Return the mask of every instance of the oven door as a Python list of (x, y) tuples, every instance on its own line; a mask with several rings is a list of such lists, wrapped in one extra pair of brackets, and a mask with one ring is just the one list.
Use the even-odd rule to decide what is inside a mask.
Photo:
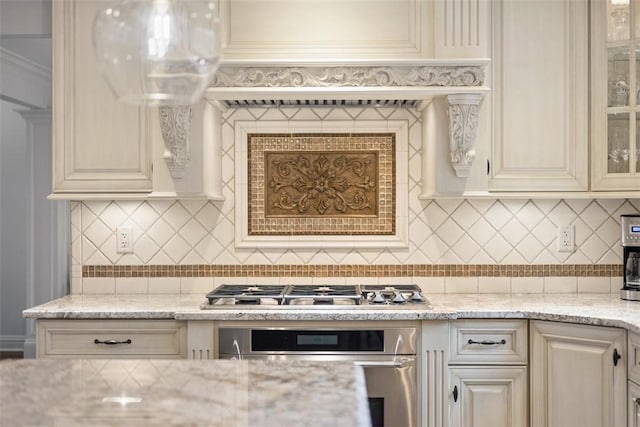
[(403, 356), (394, 361), (383, 361), (379, 362), (365, 361), (354, 361), (363, 367), (365, 375), (372, 425), (374, 427), (406, 426), (411, 427), (417, 426), (416, 377), (416, 358), (412, 356)]

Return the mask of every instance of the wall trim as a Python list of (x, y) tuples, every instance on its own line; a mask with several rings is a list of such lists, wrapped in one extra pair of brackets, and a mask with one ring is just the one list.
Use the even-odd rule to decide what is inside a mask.
[(49, 82), (51, 79), (51, 69), (44, 67), (41, 65), (7, 49), (0, 47), (0, 60), (2, 61), (3, 67), (12, 66), (20, 69), (20, 70), (28, 72), (33, 75), (41, 78)]
[(15, 335), (5, 334), (0, 336), (0, 351), (11, 351), (22, 352), (24, 349), (24, 344), (27, 337), (26, 335)]

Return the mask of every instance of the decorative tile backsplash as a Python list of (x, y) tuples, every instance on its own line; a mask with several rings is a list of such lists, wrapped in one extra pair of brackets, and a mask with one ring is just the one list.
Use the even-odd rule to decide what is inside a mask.
[[(563, 200), (488, 200), (462, 199), (420, 200), (421, 154), (419, 118), (410, 109), (252, 108), (228, 110), (223, 122), (223, 135), (233, 133), (233, 120), (290, 120), (293, 128), (296, 120), (407, 120), (409, 125), (408, 181), (409, 195), (409, 247), (405, 249), (381, 248), (308, 249), (238, 248), (234, 247), (234, 154), (233, 138), (222, 138), (223, 190), (227, 200), (221, 202), (196, 200), (120, 201), (75, 201), (72, 206), (72, 292), (110, 292), (128, 288), (116, 277), (96, 277), (93, 272), (101, 266), (147, 266), (151, 272), (200, 266), (216, 277), (220, 272), (216, 268), (239, 268), (241, 272), (262, 277), (255, 268), (277, 269), (281, 281), (287, 278), (286, 267), (293, 274), (299, 266), (316, 265), (328, 269), (362, 265), (362, 274), (367, 275), (406, 268), (425, 276), (423, 284), (446, 291), (469, 290), (479, 292), (491, 290), (502, 292), (614, 289), (621, 273), (620, 214), (640, 213), (640, 200), (631, 199)], [(218, 278), (212, 276), (153, 279), (154, 275), (149, 274), (130, 283), (136, 290), (152, 292), (170, 289), (187, 292), (212, 286)], [(134, 252), (130, 254), (116, 254), (115, 229), (122, 224), (133, 226)], [(557, 227), (566, 224), (575, 225), (576, 249), (573, 253), (557, 252)], [(458, 266), (482, 273), (484, 268), (501, 274), (480, 274), (476, 277), (456, 273)], [(382, 273), (386, 281), (406, 281), (409, 273), (393, 276)], [(344, 282), (354, 275), (334, 275), (330, 282)], [(441, 277), (432, 277), (425, 272), (443, 271)], [(581, 264), (590, 269), (587, 277), (582, 276)], [(611, 282), (599, 280), (601, 276), (612, 276)], [(236, 281), (249, 280), (238, 275)], [(531, 272), (522, 277), (521, 271)]]
[(395, 234), (395, 143), (393, 134), (248, 134), (248, 183), (249, 235), (314, 235)]

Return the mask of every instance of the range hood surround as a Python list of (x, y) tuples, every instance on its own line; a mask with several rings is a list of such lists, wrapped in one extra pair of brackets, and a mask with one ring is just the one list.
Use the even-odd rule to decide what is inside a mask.
[(206, 99), (214, 101), (221, 110), (237, 107), (346, 107), (353, 106), (414, 108), (426, 115), (426, 107), (435, 97), (446, 97), (448, 103), (450, 160), (457, 176), (463, 178), (468, 176), (474, 157), (474, 148), (477, 132), (480, 106), (484, 96), (489, 90), (485, 85), (485, 67), (490, 63), (488, 59), (474, 59), (454, 60), (431, 59), (427, 60), (347, 61), (240, 61), (223, 63), (206, 93)]
[[(450, 160), (457, 176), (462, 178), (467, 177), (474, 158), (474, 147), (478, 125), (480, 104), (489, 89), (485, 84), (485, 67), (490, 63), (489, 59), (430, 59), (426, 60), (308, 61), (224, 61), (205, 93), (205, 99), (219, 117), (211, 119), (214, 125), (220, 122), (219, 114), (230, 108), (272, 107), (277, 108), (298, 107), (399, 107), (415, 109), (423, 114), (423, 124), (427, 119), (427, 106), (437, 97), (447, 98), (448, 103)], [(189, 127), (181, 121), (190, 120), (190, 113), (183, 111), (178, 114), (171, 114), (165, 110), (175, 107), (164, 107), (163, 116), (178, 117), (177, 121), (163, 122), (165, 139), (166, 157), (174, 178), (180, 178), (180, 169), (187, 163), (179, 161), (188, 155), (188, 138), (179, 137), (183, 134), (170, 127), (182, 129)], [(187, 153), (181, 156), (171, 155), (176, 152)], [(219, 130), (212, 129), (219, 136)], [(423, 138), (428, 138), (425, 131)]]

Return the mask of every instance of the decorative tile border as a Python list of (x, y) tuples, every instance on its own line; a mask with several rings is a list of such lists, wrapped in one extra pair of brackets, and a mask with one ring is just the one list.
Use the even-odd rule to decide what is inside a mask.
[(552, 264), (530, 265), (488, 265), (476, 264), (468, 265), (446, 264), (434, 265), (415, 264), (411, 265), (147, 265), (143, 266), (133, 265), (84, 265), (82, 269), (82, 277), (87, 278), (112, 277), (607, 277), (622, 276), (622, 266), (617, 264)]

